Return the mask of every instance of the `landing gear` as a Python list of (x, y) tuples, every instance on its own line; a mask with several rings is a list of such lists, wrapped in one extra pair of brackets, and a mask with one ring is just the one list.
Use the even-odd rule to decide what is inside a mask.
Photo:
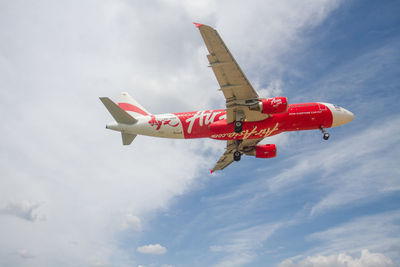
[(235, 121), (234, 125), (234, 129), (235, 133), (241, 133), (243, 129), (243, 122), (241, 121)]
[(241, 153), (239, 151), (235, 151), (233, 154), (234, 160), (236, 161), (240, 161), (241, 157)]
[(328, 140), (330, 136), (329, 133), (326, 132), (325, 128), (321, 127), (320, 128), (320, 129), (323, 134), (323, 138), (324, 140)]

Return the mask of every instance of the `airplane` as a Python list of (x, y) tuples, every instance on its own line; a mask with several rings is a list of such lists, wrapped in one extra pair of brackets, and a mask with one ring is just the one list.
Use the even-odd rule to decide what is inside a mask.
[(263, 139), (283, 132), (309, 130), (321, 130), (324, 140), (328, 140), (329, 134), (326, 129), (346, 124), (353, 120), (354, 114), (340, 106), (322, 102), (314, 102), (289, 104), (286, 97), (260, 98), (248, 80), (216, 30), (209, 26), (198, 23), (194, 23), (199, 30), (209, 52), (207, 58), (219, 84), (226, 101), (225, 109), (186, 112), (180, 113), (152, 114), (148, 111), (126, 92), (121, 92), (117, 104), (107, 97), (99, 97), (114, 119), (116, 123), (106, 125), (107, 129), (121, 132), (123, 145), (130, 145), (137, 135), (143, 135), (155, 137), (184, 139), (201, 138), (209, 138), (226, 141), (226, 149), (211, 171), (222, 170), (235, 161), (240, 161), (242, 155), (254, 156), (258, 158), (272, 158), (277, 156), (276, 144), (257, 144)]

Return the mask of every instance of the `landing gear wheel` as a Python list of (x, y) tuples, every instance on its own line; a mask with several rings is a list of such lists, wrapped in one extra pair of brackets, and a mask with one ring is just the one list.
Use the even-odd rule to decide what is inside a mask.
[(241, 133), (243, 128), (243, 122), (241, 121), (235, 121), (234, 126), (234, 131), (237, 133)]
[(326, 132), (325, 127), (324, 129), (321, 125), (320, 129), (323, 134), (323, 138), (324, 140), (328, 140), (330, 136), (329, 133)]
[(233, 154), (234, 160), (236, 161), (240, 161), (241, 157), (241, 153), (239, 151), (235, 151)]

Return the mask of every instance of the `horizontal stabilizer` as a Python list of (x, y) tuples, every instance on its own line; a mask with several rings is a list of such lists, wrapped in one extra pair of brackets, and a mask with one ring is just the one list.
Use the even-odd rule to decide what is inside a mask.
[(122, 137), (123, 145), (130, 145), (137, 135), (135, 134), (129, 134), (121, 132), (123, 133), (121, 133)]
[[(110, 99), (107, 97), (100, 97), (100, 99), (112, 116), (118, 123), (127, 124), (133, 124), (137, 122), (138, 121), (134, 118), (132, 116), (122, 109), (115, 103)], [(134, 136), (132, 139), (133, 140)]]

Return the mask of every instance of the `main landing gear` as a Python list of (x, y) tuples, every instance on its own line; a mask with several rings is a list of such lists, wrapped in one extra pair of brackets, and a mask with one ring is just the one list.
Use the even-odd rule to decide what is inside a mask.
[(325, 127), (324, 129), (321, 125), (320, 129), (323, 134), (323, 138), (324, 140), (328, 140), (330, 136), (329, 133), (326, 132)]
[(234, 161), (240, 161), (241, 157), (241, 152), (239, 151), (239, 147), (242, 141), (243, 140), (236, 140), (235, 143), (236, 147), (236, 151), (233, 154)]
[(241, 121), (235, 121), (234, 125), (234, 129), (235, 133), (241, 133), (243, 129), (243, 122)]
[(234, 161), (240, 161), (241, 157), (241, 153), (239, 151), (235, 151), (233, 154)]

